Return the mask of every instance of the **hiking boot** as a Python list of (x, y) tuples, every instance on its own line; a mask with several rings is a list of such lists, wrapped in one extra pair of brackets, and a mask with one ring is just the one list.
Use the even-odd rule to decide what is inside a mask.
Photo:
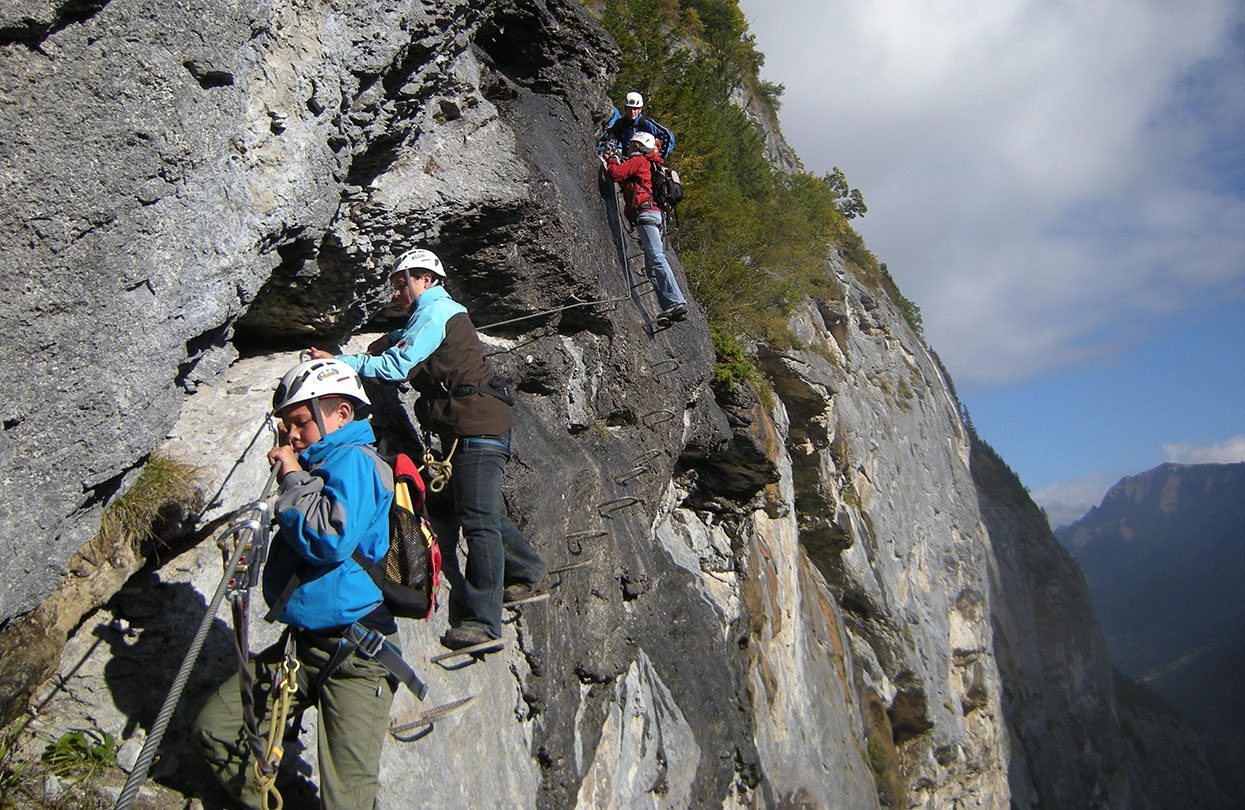
[(688, 311), (688, 307), (686, 303), (679, 303), (666, 310), (664, 314), (673, 322), (680, 322), (686, 319)]
[(515, 583), (505, 586), (503, 593), (503, 603), (510, 603), (528, 599), (546, 592), (549, 588), (549, 580), (548, 576), (542, 576), (539, 580), (533, 583)]
[(480, 644), (494, 640), (483, 627), (477, 625), (465, 624), (458, 627), (452, 627), (441, 637), (440, 641), (443, 646), (453, 650)]

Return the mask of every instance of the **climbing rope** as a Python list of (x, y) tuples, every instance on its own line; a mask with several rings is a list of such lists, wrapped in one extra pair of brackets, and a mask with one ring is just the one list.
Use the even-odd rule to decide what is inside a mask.
[(574, 303), (490, 324), (477, 327), (477, 332), (530, 319), (552, 314), (579, 307), (618, 303), (629, 300), (630, 296), (610, 298), (589, 301), (578, 301)]
[(191, 522), (197, 524), (202, 518), (206, 511), (216, 505), (227, 484), (237, 469), (245, 460), (252, 448), (266, 429), (276, 433), (276, 427), (272, 419), (273, 415), (270, 411), (263, 418), (259, 426), (243, 451), (230, 467), (215, 493), (205, 501), (199, 512), (191, 516)]
[(441, 492), (452, 477), (453, 469), (452, 458), (460, 440), (456, 436), (449, 451), (444, 460), (438, 460), (430, 449), (425, 451), (424, 464), (417, 469), (422, 473), (426, 468), (429, 472), (428, 487), (430, 491), (437, 493)]
[(262, 756), (253, 763), (253, 781), (261, 797), (261, 801), (265, 810), (282, 810), (283, 798), (275, 786), (283, 751), (282, 747), (278, 744), (289, 717), (290, 709), (297, 692), (297, 673), (301, 663), (288, 650), (273, 689), (273, 704), (266, 744)]

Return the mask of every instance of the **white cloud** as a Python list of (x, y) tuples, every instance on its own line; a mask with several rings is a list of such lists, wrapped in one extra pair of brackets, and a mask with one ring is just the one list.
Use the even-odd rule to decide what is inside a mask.
[(923, 312), (928, 336), (961, 384), (1024, 378), (1112, 351), (1146, 322), (1186, 310), (1204, 297), (1245, 281), (1245, 188), (1227, 186), (1211, 163), (1236, 146), (1245, 125), (1240, 79), (1241, 46), (1230, 34), (1245, 21), (1245, 5), (1235, 0), (1107, 0), (1075, 4), (1046, 0), (878, 0), (868, 3), (816, 0), (741, 3), (767, 60), (764, 75), (787, 86), (781, 116), (785, 133), (812, 171), (838, 165), (864, 193), (870, 213), (854, 224)]
[(1031, 493), (1033, 500), (1045, 510), (1051, 527), (1056, 528), (1074, 522), (1084, 516), (1091, 508), (1099, 505), (1106, 493), (1122, 476), (1103, 473), (1096, 473), (1084, 477), (1059, 483)]
[(1189, 464), (1219, 464), (1245, 462), (1245, 434), (1233, 437), (1223, 442), (1203, 447), (1198, 447), (1188, 444), (1168, 444), (1163, 447), (1165, 459), (1170, 462)]

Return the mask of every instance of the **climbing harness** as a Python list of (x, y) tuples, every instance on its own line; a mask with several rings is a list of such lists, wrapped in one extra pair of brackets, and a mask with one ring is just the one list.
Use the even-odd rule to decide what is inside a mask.
[[(308, 701), (318, 694), (325, 683), (350, 656), (357, 653), (380, 664), (400, 683), (422, 701), (427, 694), (428, 686), (402, 657), (397, 647), (388, 641), (380, 631), (366, 627), (357, 621), (344, 630), (337, 641), (337, 645), (329, 661), (320, 671), (308, 690)], [(292, 650), (294, 645), (287, 642), (287, 649)], [(310, 631), (301, 631), (314, 636)]]
[(442, 392), (435, 398), (442, 399), (448, 399), (467, 396), (477, 393), (494, 397), (509, 406), (514, 406), (515, 400), (510, 391), (509, 384), (505, 377), (498, 375), (494, 375), (486, 386), (459, 385), (451, 389), (442, 384)]

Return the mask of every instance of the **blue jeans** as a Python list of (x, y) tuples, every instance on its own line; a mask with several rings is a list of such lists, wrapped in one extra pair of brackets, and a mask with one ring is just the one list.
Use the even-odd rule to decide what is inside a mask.
[(662, 215), (660, 211), (646, 211), (637, 217), (635, 224), (645, 256), (646, 271), (653, 283), (663, 310), (685, 302), (684, 296), (679, 288), (676, 278), (665, 256), (661, 231)]
[[(455, 525), (447, 526), (441, 535), (443, 566), (452, 588), (449, 600), (449, 624), (456, 627), (467, 623), (481, 627), (495, 638), (501, 635), (501, 605), (504, 586), (517, 583), (534, 584), (547, 573), (544, 561), (528, 540), (504, 513), (501, 495), (504, 470), (510, 455), (509, 432), (496, 436), (461, 437), (454, 455), (451, 480)], [(465, 577), (457, 560), (457, 530), (460, 526), (466, 542), (467, 554)]]

